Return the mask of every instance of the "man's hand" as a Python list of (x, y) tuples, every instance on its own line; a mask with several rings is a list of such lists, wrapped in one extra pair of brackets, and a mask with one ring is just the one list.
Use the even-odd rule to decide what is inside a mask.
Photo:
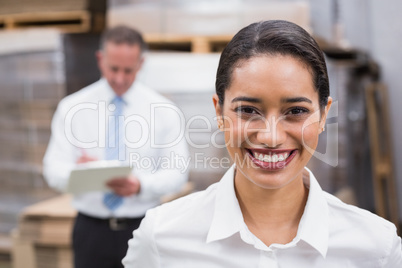
[(122, 177), (114, 178), (108, 181), (107, 184), (108, 187), (111, 188), (114, 193), (121, 196), (129, 196), (135, 194), (137, 194), (140, 190), (140, 183), (138, 179), (133, 175), (132, 174), (127, 177)]

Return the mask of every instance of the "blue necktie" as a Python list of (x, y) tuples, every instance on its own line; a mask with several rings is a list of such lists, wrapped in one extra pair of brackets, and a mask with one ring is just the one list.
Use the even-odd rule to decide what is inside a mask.
[[(116, 106), (112, 116), (109, 116), (109, 121), (107, 135), (105, 151), (105, 160), (119, 160), (125, 158), (124, 129), (124, 125), (123, 110), (124, 102), (122, 98), (116, 95), (112, 102)], [(119, 207), (123, 202), (123, 197), (122, 197), (111, 192), (107, 192), (109, 193), (105, 193), (103, 200), (104, 204), (109, 210), (113, 211)]]

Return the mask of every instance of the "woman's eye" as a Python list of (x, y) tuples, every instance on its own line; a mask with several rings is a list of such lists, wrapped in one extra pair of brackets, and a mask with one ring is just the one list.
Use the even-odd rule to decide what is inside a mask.
[(296, 108), (292, 108), (288, 113), (288, 114), (293, 115), (302, 115), (308, 113), (309, 111), (308, 109), (300, 107), (294, 107)]
[(258, 113), (256, 109), (252, 107), (239, 107), (234, 110), (237, 112), (237, 113), (249, 115), (256, 114)]

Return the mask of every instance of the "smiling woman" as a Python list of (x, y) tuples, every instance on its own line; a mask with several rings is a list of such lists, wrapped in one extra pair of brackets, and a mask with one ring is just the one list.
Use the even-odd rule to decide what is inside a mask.
[[(226, 144), (231, 158), (243, 163), (236, 162), (238, 168), (235, 183), (246, 183), (251, 182), (263, 188), (272, 189), (291, 187), (293, 183), (299, 183), (302, 187), (302, 172), (312, 155), (304, 147), (315, 148), (317, 144), (319, 134), (324, 125), (326, 114), (331, 103), (330, 97), (321, 114), (320, 109), (318, 94), (312, 81), (311, 73), (301, 61), (290, 56), (279, 55), (263, 56), (252, 57), (233, 70), (231, 82), (225, 93), (225, 100), (221, 105), (217, 94), (214, 99), (217, 115), (222, 117), (222, 126), (225, 133)], [(246, 184), (241, 187), (236, 187), (240, 191), (246, 188)], [(305, 127), (306, 121), (310, 121), (309, 125)]]
[(301, 268), (322, 267), (402, 267), (401, 239), (397, 236), (395, 226), (374, 214), (343, 203), (331, 195), (322, 191), (315, 177), (306, 167), (317, 145), (320, 133), (324, 130), (326, 117), (331, 105), (327, 72), (323, 54), (312, 37), (298, 25), (284, 21), (266, 21), (249, 25), (238, 33), (223, 51), (218, 68), (216, 82), (216, 93), (213, 98), (220, 130), (224, 132), (227, 149), (234, 163), (219, 183), (213, 185), (206, 190), (178, 200), (149, 211), (130, 243), (127, 255), (123, 261), (126, 267), (293, 267)]

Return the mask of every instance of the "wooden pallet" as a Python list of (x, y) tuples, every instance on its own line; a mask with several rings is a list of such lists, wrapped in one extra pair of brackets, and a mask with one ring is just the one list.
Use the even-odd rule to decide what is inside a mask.
[(169, 49), (182, 48), (182, 50), (186, 50), (190, 51), (194, 53), (203, 53), (220, 52), (227, 44), (232, 39), (232, 35), (205, 36), (176, 35), (163, 34), (144, 34), (144, 38), (150, 47), (158, 50), (165, 49)]
[(399, 225), (398, 204), (396, 188), (396, 183), (393, 166), (393, 157), (390, 123), (388, 107), (389, 108), (387, 87), (383, 84), (379, 83), (371, 83), (366, 88), (366, 97), (370, 142), (372, 169), (376, 213), (381, 216), (391, 221), (397, 226)]
[(91, 29), (91, 12), (84, 10), (79, 10), (77, 11), (46, 12), (40, 12), (20, 13), (14, 14), (0, 15), (0, 29), (6, 30), (26, 28), (37, 27), (50, 27), (59, 29), (64, 32), (72, 33), (76, 33), (89, 32)]

